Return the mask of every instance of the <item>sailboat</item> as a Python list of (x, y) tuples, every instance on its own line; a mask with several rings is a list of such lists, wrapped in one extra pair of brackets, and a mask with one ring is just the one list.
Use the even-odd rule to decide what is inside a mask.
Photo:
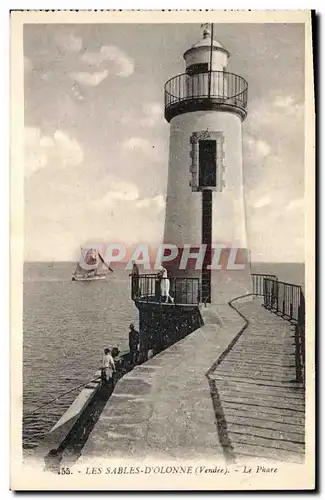
[[(85, 254), (85, 250), (81, 249), (81, 258), (77, 265), (76, 269), (72, 277), (72, 281), (87, 281), (104, 280), (108, 277), (108, 273), (101, 273), (100, 270), (104, 264), (109, 271), (114, 272), (112, 268), (106, 263), (100, 254), (96, 249), (87, 249)], [(89, 266), (91, 266), (90, 269), (84, 269), (81, 264), (85, 262)]]

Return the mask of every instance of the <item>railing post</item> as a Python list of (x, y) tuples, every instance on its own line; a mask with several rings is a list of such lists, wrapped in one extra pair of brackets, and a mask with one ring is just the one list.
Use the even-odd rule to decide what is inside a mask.
[(295, 327), (295, 362), (296, 380), (299, 384), (302, 380), (301, 361), (300, 349), (299, 328), (299, 322)]

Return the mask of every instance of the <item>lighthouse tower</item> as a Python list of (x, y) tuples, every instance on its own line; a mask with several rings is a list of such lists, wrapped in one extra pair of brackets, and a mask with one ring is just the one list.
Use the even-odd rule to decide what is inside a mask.
[(227, 66), (230, 55), (226, 48), (213, 38), (213, 26), (205, 25), (202, 39), (184, 53), (185, 73), (173, 77), (165, 84), (165, 117), (170, 125), (170, 146), (164, 243), (178, 246), (179, 253), (190, 257), (184, 270), (184, 263), (180, 266), (180, 260), (167, 263), (170, 275), (177, 276), (200, 277), (202, 289), (202, 301), (216, 303), (227, 301), (234, 297), (251, 292), (250, 266), (246, 232), (242, 147), (242, 123), (247, 114), (247, 83), (242, 77), (227, 71)]

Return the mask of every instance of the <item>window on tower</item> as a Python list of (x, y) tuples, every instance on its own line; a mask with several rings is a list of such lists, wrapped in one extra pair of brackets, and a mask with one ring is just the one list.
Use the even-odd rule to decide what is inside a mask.
[(209, 64), (207, 63), (197, 63), (199, 64), (194, 64), (188, 67), (187, 66), (186, 73), (190, 76), (202, 73), (207, 73), (209, 70)]
[(216, 140), (199, 140), (199, 187), (216, 187), (217, 183), (217, 179), (216, 148)]

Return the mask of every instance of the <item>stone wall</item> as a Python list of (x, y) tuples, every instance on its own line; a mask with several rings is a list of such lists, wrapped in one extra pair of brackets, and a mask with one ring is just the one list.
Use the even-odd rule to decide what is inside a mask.
[(140, 339), (139, 358), (139, 362), (143, 362), (180, 340), (199, 328), (204, 324), (198, 307), (180, 306), (149, 303), (151, 304), (136, 303), (139, 310)]

